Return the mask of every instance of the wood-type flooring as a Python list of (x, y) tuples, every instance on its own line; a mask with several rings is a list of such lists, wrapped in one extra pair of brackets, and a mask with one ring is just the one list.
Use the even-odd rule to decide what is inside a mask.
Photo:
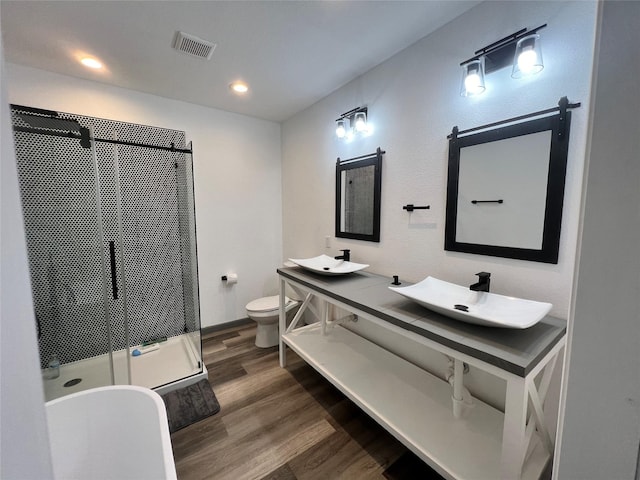
[(372, 479), (442, 479), (438, 475), (347, 398), (291, 350), (287, 352), (288, 366), (284, 369), (279, 366), (277, 347), (261, 349), (254, 346), (256, 325), (250, 324), (208, 334), (203, 337), (203, 354), (212, 387), (221, 406), (219, 413), (171, 434), (178, 480), (213, 479), (246, 480), (255, 479), (291, 480)]

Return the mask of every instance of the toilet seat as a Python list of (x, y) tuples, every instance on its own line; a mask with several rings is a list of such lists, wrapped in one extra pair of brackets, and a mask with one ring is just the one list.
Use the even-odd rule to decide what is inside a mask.
[[(245, 307), (248, 314), (255, 318), (259, 318), (277, 316), (279, 312), (279, 295), (270, 296), (257, 299), (250, 302)], [(285, 311), (287, 312), (297, 305), (299, 303), (285, 296)]]

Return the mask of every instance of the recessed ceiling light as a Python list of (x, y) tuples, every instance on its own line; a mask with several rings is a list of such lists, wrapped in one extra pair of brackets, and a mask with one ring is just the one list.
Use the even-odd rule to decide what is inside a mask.
[(99, 69), (103, 67), (103, 64), (98, 60), (92, 57), (83, 57), (80, 61), (83, 65), (89, 68), (95, 69)]
[(241, 94), (245, 94), (248, 90), (248, 85), (245, 83), (241, 81), (237, 81), (230, 84), (230, 89), (236, 93)]

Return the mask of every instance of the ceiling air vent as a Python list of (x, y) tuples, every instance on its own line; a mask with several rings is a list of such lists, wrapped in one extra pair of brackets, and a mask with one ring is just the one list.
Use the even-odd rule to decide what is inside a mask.
[(216, 46), (217, 45), (192, 35), (181, 32), (177, 32), (176, 38), (173, 47), (179, 51), (195, 57), (210, 59)]

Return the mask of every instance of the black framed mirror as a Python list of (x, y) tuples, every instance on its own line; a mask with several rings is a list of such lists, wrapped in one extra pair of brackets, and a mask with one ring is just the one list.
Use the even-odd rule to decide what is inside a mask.
[[(569, 105), (564, 97), (560, 102), (560, 107), (461, 132), (455, 126), (450, 136), (445, 237), (445, 250), (549, 263), (558, 263), (559, 246), (568, 149), (571, 112), (566, 110), (581, 104)], [(555, 111), (559, 113), (513, 124), (514, 121)], [(507, 126), (493, 127), (510, 122)]]
[(336, 168), (335, 234), (336, 237), (346, 238), (376, 242), (380, 241), (381, 174), (382, 162), (382, 156), (385, 152), (378, 148), (376, 152), (371, 154), (344, 160), (337, 159)]

